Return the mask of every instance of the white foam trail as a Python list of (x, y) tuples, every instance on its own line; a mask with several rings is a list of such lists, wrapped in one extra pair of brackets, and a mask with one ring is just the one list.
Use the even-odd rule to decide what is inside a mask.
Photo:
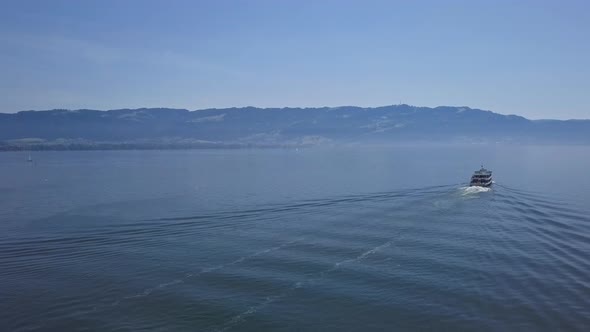
[[(161, 289), (174, 285), (182, 283), (184, 283), (184, 279), (175, 279), (175, 280), (168, 282), (160, 284), (158, 286), (144, 290), (143, 292), (133, 295), (124, 297), (123, 299), (126, 300), (135, 298), (144, 297), (149, 295), (154, 291), (160, 289)], [(120, 303), (120, 301), (117, 301), (113, 303), (115, 305)]]
[(340, 267), (341, 265), (356, 262), (362, 260), (378, 251), (391, 245), (392, 241), (383, 244), (367, 251), (356, 257), (351, 259), (340, 261), (342, 262), (335, 263), (333, 269), (329, 270), (330, 271), (334, 270)]
[(226, 331), (232, 328), (238, 324), (244, 321), (246, 317), (255, 313), (268, 305), (285, 296), (287, 294), (280, 294), (282, 295), (268, 297), (262, 302), (256, 305), (250, 307), (245, 311), (233, 317), (226, 323), (221, 328), (214, 330), (217, 332), (221, 332)]
[(252, 315), (270, 304), (280, 299), (285, 297), (295, 290), (314, 283), (324, 278), (325, 275), (339, 269), (343, 265), (349, 264), (361, 261), (380, 250), (390, 246), (393, 241), (389, 241), (385, 243), (364, 252), (357, 256), (357, 257), (341, 261), (336, 263), (329, 269), (319, 272), (316, 277), (294, 283), (294, 284), (282, 293), (275, 296), (266, 297), (265, 301), (250, 307), (243, 312), (233, 317), (225, 323), (221, 327), (213, 330), (217, 332), (224, 332), (234, 327), (245, 320), (247, 316)]
[(163, 289), (174, 285), (186, 282), (187, 279), (197, 277), (204, 274), (209, 273), (231, 266), (235, 265), (273, 251), (275, 251), (303, 240), (303, 238), (299, 238), (280, 245), (259, 251), (247, 256), (244, 256), (228, 263), (201, 269), (200, 271), (193, 273), (186, 273), (183, 278), (173, 280), (169, 282), (162, 283), (154, 287), (148, 288), (137, 294), (126, 296), (119, 300), (112, 302), (110, 306), (117, 306), (123, 301), (140, 298), (148, 296), (157, 290)]
[(468, 187), (462, 187), (459, 189), (463, 192), (462, 193), (463, 196), (470, 195), (478, 194), (483, 192), (487, 192), (491, 191), (491, 188), (490, 187), (470, 186)]

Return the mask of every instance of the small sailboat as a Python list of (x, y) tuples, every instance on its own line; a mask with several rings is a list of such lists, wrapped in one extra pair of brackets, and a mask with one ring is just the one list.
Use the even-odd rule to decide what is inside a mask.
[(474, 173), (471, 178), (470, 182), (470, 186), (489, 187), (492, 185), (492, 171), (485, 169), (482, 164), (480, 170), (474, 172)]
[(33, 162), (33, 160), (31, 154), (29, 154), (27, 160), (27, 162)]

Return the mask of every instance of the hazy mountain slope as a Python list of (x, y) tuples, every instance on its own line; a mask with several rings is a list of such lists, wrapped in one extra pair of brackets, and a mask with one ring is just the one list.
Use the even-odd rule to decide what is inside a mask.
[[(4, 141), (4, 146), (37, 143), (42, 141), (66, 143), (76, 139), (79, 144), (88, 144), (92, 142), (169, 142), (214, 142), (228, 144), (270, 145), (277, 144), (303, 145), (325, 143), (370, 143), (421, 142), (489, 142), (590, 144), (590, 120), (576, 120), (564, 121), (552, 120), (532, 121), (519, 116), (505, 115), (464, 107), (441, 107), (433, 108), (396, 105), (373, 108), (348, 107), (326, 108), (304, 108), (262, 109), (254, 107), (190, 111), (181, 109), (125, 109), (105, 111), (87, 110), (74, 110), (26, 111), (13, 114), (0, 114), (0, 141)], [(39, 141), (23, 140), (31, 138), (41, 139)]]

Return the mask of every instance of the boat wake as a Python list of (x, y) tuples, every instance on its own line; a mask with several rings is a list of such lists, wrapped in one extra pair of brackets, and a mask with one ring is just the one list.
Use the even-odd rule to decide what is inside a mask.
[(279, 294), (265, 297), (265, 300), (248, 308), (243, 312), (238, 314), (230, 319), (219, 327), (213, 330), (216, 332), (224, 332), (233, 328), (246, 320), (248, 316), (250, 316), (269, 305), (292, 294), (298, 289), (313, 285), (313, 284), (322, 280), (329, 274), (342, 268), (342, 266), (359, 262), (376, 253), (381, 250), (391, 246), (393, 243), (393, 239), (366, 251), (355, 257), (347, 259), (334, 263), (332, 267), (326, 270), (321, 271), (314, 276), (304, 280), (294, 283), (283, 292)]
[(136, 294), (126, 296), (113, 302), (109, 305), (96, 305), (90, 310), (85, 312), (80, 310), (77, 314), (83, 314), (97, 311), (103, 309), (120, 305), (123, 301), (127, 301), (141, 298), (149, 296), (154, 292), (160, 290), (179, 284), (186, 283), (188, 279), (198, 277), (204, 274), (210, 273), (228, 267), (239, 264), (243, 262), (271, 252), (279, 250), (303, 240), (303, 238), (297, 238), (297, 239), (284, 243), (280, 245), (256, 252), (250, 255), (241, 257), (233, 261), (223, 264), (211, 267), (201, 269), (200, 271), (187, 273), (183, 277), (167, 282), (162, 283), (154, 287), (148, 288)]
[(470, 186), (468, 187), (464, 187), (458, 188), (461, 190), (461, 194), (464, 196), (469, 196), (474, 195), (485, 192), (488, 192), (492, 190), (490, 187)]

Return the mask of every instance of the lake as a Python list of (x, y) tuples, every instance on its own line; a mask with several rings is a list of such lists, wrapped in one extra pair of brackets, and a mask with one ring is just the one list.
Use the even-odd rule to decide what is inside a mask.
[[(33, 162), (27, 162), (28, 152), (0, 152), (0, 330), (5, 331), (165, 331), (243, 331), (494, 330), (587, 330), (590, 318), (590, 146), (481, 146), (424, 146), (402, 147), (221, 150), (32, 152)], [(466, 187), (470, 175), (483, 164), (494, 172), (495, 185), (490, 191)]]

